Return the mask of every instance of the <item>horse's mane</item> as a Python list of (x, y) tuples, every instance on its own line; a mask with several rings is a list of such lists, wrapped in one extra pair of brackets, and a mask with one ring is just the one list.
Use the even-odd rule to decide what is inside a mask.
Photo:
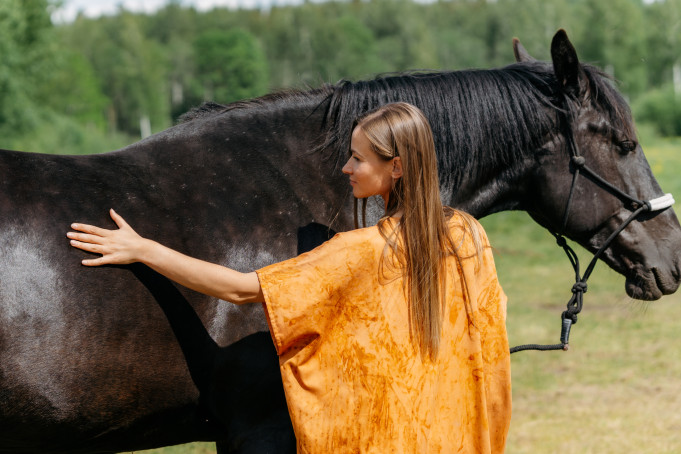
[(316, 99), (320, 95), (327, 96), (331, 94), (334, 89), (332, 85), (327, 84), (317, 88), (309, 88), (304, 90), (298, 89), (288, 89), (277, 91), (255, 98), (238, 101), (228, 104), (221, 104), (210, 101), (206, 102), (199, 106), (193, 108), (179, 117), (177, 123), (184, 123), (234, 110), (249, 109), (267, 106), (284, 104), (295, 105), (302, 100)]
[[(312, 99), (330, 100), (326, 116), (326, 135), (317, 149), (334, 150), (337, 164), (344, 162), (348, 152), (352, 127), (358, 116), (385, 103), (400, 101), (412, 103), (422, 109), (429, 120), (434, 136), (443, 183), (457, 183), (464, 174), (476, 174), (483, 169), (509, 167), (542, 145), (546, 135), (558, 127), (558, 115), (547, 114), (547, 107), (557, 113), (576, 108), (576, 103), (566, 102), (558, 88), (551, 64), (543, 62), (526, 62), (509, 65), (501, 69), (403, 73), (379, 76), (374, 79), (354, 82), (344, 81), (314, 89), (281, 91), (250, 100), (224, 105), (208, 103), (183, 115), (180, 121), (186, 121), (231, 110), (286, 104), (293, 104)], [(609, 76), (593, 66), (582, 65), (590, 85), (592, 103), (609, 116), (613, 127), (629, 134), (633, 126), (625, 119), (630, 118), (627, 105), (614, 87)]]
[[(559, 112), (563, 108), (574, 108), (574, 103), (565, 103), (562, 95), (557, 89), (556, 79), (551, 64), (540, 62), (516, 63), (501, 69), (419, 73), (384, 76), (373, 80), (356, 82), (342, 82), (336, 86), (328, 113), (329, 128), (324, 146), (331, 147), (340, 152), (339, 161), (344, 159), (349, 148), (350, 134), (355, 119), (365, 112), (388, 102), (403, 101), (416, 105), (423, 110), (431, 125), (435, 140), (442, 180), (445, 184), (459, 182), (464, 174), (475, 174), (484, 168), (502, 168), (511, 165), (541, 146), (546, 134), (557, 127), (557, 115), (547, 114), (547, 107)], [(621, 110), (627, 107), (604, 73), (592, 66), (583, 65), (596, 103), (609, 114), (615, 127), (625, 128)]]
[(177, 124), (185, 123), (188, 122), (223, 112), (227, 109), (226, 105), (221, 104), (209, 101), (198, 106), (193, 108), (179, 116), (177, 120)]

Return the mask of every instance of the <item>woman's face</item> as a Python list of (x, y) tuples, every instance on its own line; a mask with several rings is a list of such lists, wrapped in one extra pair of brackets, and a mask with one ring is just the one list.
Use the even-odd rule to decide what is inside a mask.
[(400, 158), (394, 158), (390, 160), (386, 160), (382, 158), (375, 152), (371, 148), (370, 142), (360, 127), (356, 127), (352, 133), (351, 144), (351, 155), (349, 159), (342, 169), (343, 173), (348, 175), (353, 189), (353, 195), (357, 198), (364, 198), (376, 195), (382, 196), (387, 205), (388, 197), (393, 183), (395, 163)]

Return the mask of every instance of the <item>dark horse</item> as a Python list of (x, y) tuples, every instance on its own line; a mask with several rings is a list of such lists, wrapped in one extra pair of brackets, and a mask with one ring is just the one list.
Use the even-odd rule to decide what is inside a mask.
[[(220, 452), (293, 452), (293, 440), (275, 355), (260, 306), (237, 307), (175, 286), (142, 266), (87, 269), (79, 265), (83, 253), (70, 247), (64, 236), (71, 221), (107, 225), (109, 207), (115, 207), (142, 234), (197, 257), (247, 271), (292, 256), (325, 240), (332, 230), (352, 228), (351, 198), (348, 184), (338, 167), (346, 158), (352, 120), (363, 111), (388, 101), (403, 100), (420, 106), (430, 119), (435, 133), (445, 202), (480, 217), (503, 210), (525, 210), (546, 229), (559, 230), (574, 168), (570, 166), (567, 144), (573, 141), (590, 166), (618, 187), (645, 201), (662, 195), (635, 137), (630, 111), (605, 74), (580, 62), (564, 31), (559, 31), (552, 44), (553, 65), (533, 61), (516, 42), (516, 63), (502, 69), (399, 75), (354, 83), (345, 82), (309, 91), (280, 93), (226, 106), (209, 105), (190, 113), (182, 124), (118, 151), (94, 156), (53, 156), (6, 151), (0, 154), (0, 453), (74, 453), (128, 451), (199, 440), (217, 440)], [(628, 226), (606, 251), (602, 260), (626, 277), (626, 292), (634, 298), (653, 300), (675, 291), (679, 283), (679, 265), (676, 253), (681, 247), (681, 229), (671, 208), (656, 215), (647, 215)], [(630, 211), (626, 205), (587, 177), (578, 181), (565, 234), (592, 252)]]

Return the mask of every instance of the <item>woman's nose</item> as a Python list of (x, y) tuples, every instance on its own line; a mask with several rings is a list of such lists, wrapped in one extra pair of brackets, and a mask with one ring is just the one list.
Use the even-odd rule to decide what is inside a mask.
[(350, 161), (349, 159), (345, 164), (342, 169), (342, 172), (345, 174), (351, 174), (351, 170)]

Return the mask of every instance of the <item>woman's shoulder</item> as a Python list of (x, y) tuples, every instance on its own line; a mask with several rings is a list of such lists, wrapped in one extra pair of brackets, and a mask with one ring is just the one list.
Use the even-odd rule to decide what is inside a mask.
[(481, 223), (471, 215), (463, 211), (449, 207), (445, 207), (445, 216), (447, 217), (448, 225), (453, 236), (460, 237), (465, 236), (466, 232), (477, 235), (487, 243), (487, 235)]
[(372, 225), (374, 226), (365, 227), (347, 231), (337, 233), (334, 238), (335, 240), (344, 242), (345, 245), (349, 247), (354, 246), (360, 247), (375, 243), (381, 243), (381, 236), (377, 225)]

